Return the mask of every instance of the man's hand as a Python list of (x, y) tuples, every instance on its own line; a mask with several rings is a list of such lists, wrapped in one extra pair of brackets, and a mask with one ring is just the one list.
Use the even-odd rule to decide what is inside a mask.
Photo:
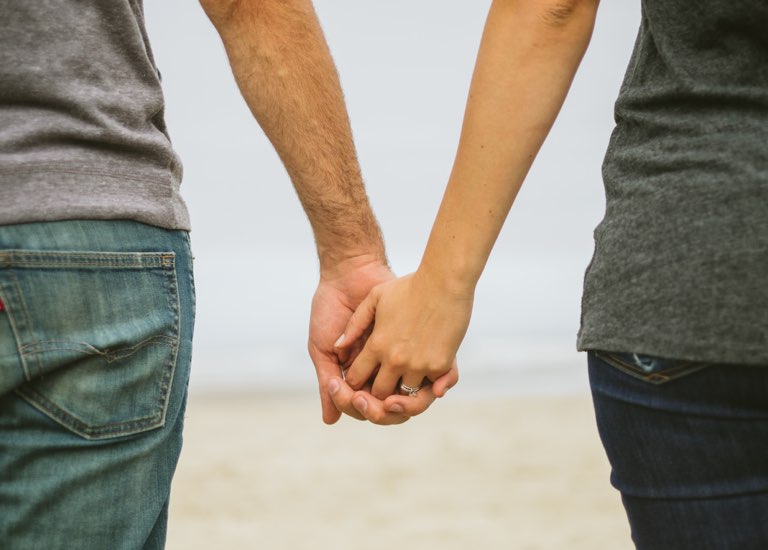
[[(308, 349), (317, 373), (324, 422), (331, 424), (335, 423), (343, 412), (360, 419), (365, 418), (351, 406), (351, 395), (348, 400), (343, 399), (345, 392), (341, 393), (339, 407), (334, 404), (329, 385), (332, 379), (340, 379), (342, 375), (342, 367), (352, 350), (339, 354), (334, 348), (334, 343), (343, 331), (352, 313), (373, 287), (394, 277), (384, 261), (377, 257), (361, 256), (346, 261), (331, 272), (321, 272), (321, 278), (313, 298), (310, 319)], [(340, 380), (340, 386), (347, 386), (344, 382)]]
[(334, 348), (334, 344), (343, 331), (356, 308), (365, 298), (371, 289), (382, 283), (392, 280), (394, 276), (384, 262), (376, 256), (361, 256), (346, 260), (331, 270), (321, 272), (321, 279), (312, 302), (308, 348), (317, 373), (324, 423), (333, 424), (344, 413), (361, 420), (369, 420), (377, 424), (399, 424), (426, 410), (436, 397), (429, 391), (423, 392), (418, 399), (406, 404), (400, 412), (387, 412), (383, 401), (374, 398), (365, 391), (356, 392), (343, 380), (342, 369), (355, 355), (365, 342), (362, 332), (357, 346), (348, 346), (342, 351)]

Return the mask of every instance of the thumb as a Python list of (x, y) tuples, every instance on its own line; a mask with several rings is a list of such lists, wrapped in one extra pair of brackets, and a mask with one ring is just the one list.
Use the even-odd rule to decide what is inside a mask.
[(341, 375), (341, 367), (329, 357), (312, 349), (309, 354), (315, 367), (321, 404), (323, 421), (327, 424), (333, 424), (340, 419), (341, 413), (335, 405), (333, 401), (332, 395), (334, 387), (332, 382), (334, 378)]
[(376, 286), (359, 305), (348, 321), (345, 329), (343, 333), (335, 343), (334, 347), (338, 349), (346, 349), (353, 345), (366, 331), (374, 322), (376, 313), (376, 309), (380, 295)]
[(330, 379), (326, 378), (325, 380), (319, 380), (319, 388), (322, 411), (322, 415), (324, 423), (330, 425), (336, 423), (341, 416), (341, 412), (337, 408), (332, 399), (332, 390), (333, 384)]

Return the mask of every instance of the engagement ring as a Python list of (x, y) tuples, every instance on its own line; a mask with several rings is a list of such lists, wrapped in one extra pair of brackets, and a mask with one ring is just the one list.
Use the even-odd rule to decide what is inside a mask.
[(413, 387), (407, 385), (401, 382), (400, 386), (400, 390), (404, 393), (412, 397), (416, 397), (418, 392), (420, 388), (421, 390), (421, 385), (420, 385)]

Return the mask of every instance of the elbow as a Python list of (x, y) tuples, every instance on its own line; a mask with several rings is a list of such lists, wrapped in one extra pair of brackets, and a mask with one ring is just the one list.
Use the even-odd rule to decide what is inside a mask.
[(539, 2), (541, 11), (540, 16), (543, 23), (548, 26), (555, 28), (560, 28), (569, 26), (582, 21), (586, 18), (594, 20), (595, 14), (600, 0), (543, 0)]
[(243, 0), (199, 0), (201, 6), (208, 17), (215, 26), (217, 26), (231, 19), (237, 11)]

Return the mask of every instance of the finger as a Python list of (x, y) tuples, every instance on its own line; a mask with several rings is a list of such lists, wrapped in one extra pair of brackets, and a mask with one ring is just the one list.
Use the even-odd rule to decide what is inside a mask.
[(415, 397), (399, 395), (392, 395), (384, 400), (384, 407), (389, 413), (402, 414), (409, 417), (416, 416), (426, 411), (436, 398), (431, 385), (427, 385), (419, 390)]
[(335, 405), (330, 392), (331, 388), (327, 385), (320, 384), (320, 393), (323, 423), (330, 425), (334, 424), (341, 418), (341, 412)]
[(382, 425), (388, 425), (401, 424), (407, 421), (410, 417), (404, 414), (388, 412), (385, 408), (384, 402), (375, 398), (367, 392), (359, 391), (354, 394), (352, 402), (355, 408), (369, 421), (375, 424)]
[(333, 405), (339, 416), (343, 413), (348, 415), (358, 420), (365, 420), (365, 418), (354, 406), (351, 402), (356, 392), (352, 388), (341, 379), (334, 377), (329, 383), (329, 395)]
[(334, 348), (343, 349), (350, 346), (360, 338), (373, 323), (375, 319), (376, 306), (378, 301), (378, 294), (374, 288), (368, 295), (359, 305), (348, 321), (345, 329), (343, 333), (335, 343)]
[(327, 424), (333, 424), (338, 421), (341, 415), (330, 396), (330, 389), (328, 384), (333, 377), (338, 377), (341, 373), (340, 367), (335, 360), (330, 359), (326, 354), (319, 353), (311, 349), (310, 355), (315, 366), (321, 403), (323, 421)]
[(379, 360), (377, 356), (372, 350), (369, 339), (363, 349), (353, 362), (346, 372), (345, 379), (348, 384), (353, 388), (357, 390), (361, 389), (373, 374), (379, 364)]
[(373, 325), (371, 325), (357, 341), (348, 348), (342, 349), (337, 349), (337, 354), (342, 365), (347, 369), (357, 357), (364, 347), (373, 330)]
[(349, 367), (362, 350), (367, 339), (367, 335), (365, 335), (347, 348), (336, 350), (341, 365), (345, 368)]
[(436, 397), (440, 398), (444, 396), (447, 392), (450, 389), (458, 383), (459, 378), (458, 365), (456, 359), (454, 359), (451, 369), (445, 374), (434, 381), (432, 387)]
[(371, 394), (378, 399), (382, 400), (391, 395), (397, 392), (398, 383), (400, 379), (400, 373), (391, 368), (386, 368), (382, 366), (377, 373), (372, 386)]

